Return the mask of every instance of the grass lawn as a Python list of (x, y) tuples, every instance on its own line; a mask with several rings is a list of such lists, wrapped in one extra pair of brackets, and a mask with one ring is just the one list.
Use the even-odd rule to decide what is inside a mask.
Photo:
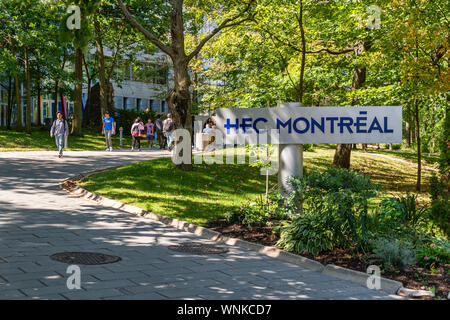
[[(170, 159), (159, 159), (126, 166), (91, 176), (89, 180), (82, 183), (83, 187), (98, 194), (140, 207), (149, 211), (203, 225), (209, 220), (222, 217), (234, 207), (246, 200), (255, 199), (265, 192), (265, 177), (260, 175), (259, 169), (243, 165), (195, 165), (192, 172), (174, 170)], [(416, 177), (416, 165), (378, 157), (365, 153), (353, 153), (352, 158), (352, 168), (371, 175), (373, 181), (383, 185), (383, 192), (379, 197), (372, 200), (371, 206), (375, 206), (383, 197), (414, 192)], [(328, 168), (332, 162), (334, 150), (316, 148), (313, 152), (304, 152), (304, 164), (307, 170), (314, 168), (321, 170)], [(428, 201), (428, 180), (431, 175), (430, 170), (423, 170), (423, 191), (419, 195), (420, 201)], [(270, 176), (270, 189), (276, 188), (277, 176)]]
[[(392, 156), (416, 163), (417, 163), (417, 152), (411, 149), (405, 150), (390, 150), (382, 148), (378, 149), (372, 147), (368, 147), (365, 152), (371, 153), (375, 153), (387, 155)], [(439, 159), (439, 156), (435, 155), (422, 153), (421, 158), (422, 156), (422, 165), (424, 165), (437, 168)], [(322, 144), (314, 146), (317, 148), (331, 149), (335, 150), (336, 146), (335, 144)], [(357, 152), (364, 152), (358, 144)]]
[[(390, 151), (385, 149), (367, 149), (367, 152), (372, 153), (376, 153), (383, 154), (391, 156), (393, 156), (416, 163), (417, 163), (417, 152), (407, 151), (402, 151), (394, 150)], [(421, 157), (422, 159), (422, 164), (428, 166), (437, 168), (439, 159), (439, 156), (427, 154), (422, 153)]]
[[(24, 132), (18, 132), (10, 130), (0, 129), (0, 151), (23, 151), (46, 150), (56, 150), (55, 138), (50, 138), (49, 131), (34, 127), (31, 135)], [(106, 147), (105, 139), (101, 132), (83, 130), (83, 137), (74, 137), (69, 135), (68, 143), (70, 147), (65, 150), (74, 150), (78, 151), (85, 150), (104, 150)], [(123, 148), (131, 148), (131, 137), (124, 137), (123, 142)], [(120, 142), (119, 136), (117, 133), (113, 138), (113, 148), (119, 148)]]

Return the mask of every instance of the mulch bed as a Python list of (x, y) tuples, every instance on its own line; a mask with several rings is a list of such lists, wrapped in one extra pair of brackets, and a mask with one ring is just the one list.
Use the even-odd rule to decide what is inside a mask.
[(70, 180), (66, 180), (62, 182), (62, 187), (66, 190), (70, 191), (76, 188), (79, 185), (75, 182)]
[[(442, 274), (436, 274), (426, 273), (423, 269), (413, 266), (408, 270), (385, 270), (381, 273), (383, 277), (399, 281), (407, 288), (414, 289), (429, 290), (433, 285), (436, 289), (436, 297), (446, 299), (450, 289), (450, 265), (443, 265), (446, 273)], [(273, 233), (273, 226), (254, 226), (250, 227), (243, 225), (233, 223), (229, 223), (224, 219), (211, 220), (206, 227), (219, 232), (226, 236), (236, 238), (269, 246), (274, 246), (280, 236)], [(335, 248), (334, 250), (323, 252), (317, 256), (306, 253), (301, 254), (310, 259), (318, 261), (324, 265), (331, 264), (363, 272), (366, 272), (368, 264), (364, 259), (364, 254), (354, 254), (351, 249), (345, 249)]]

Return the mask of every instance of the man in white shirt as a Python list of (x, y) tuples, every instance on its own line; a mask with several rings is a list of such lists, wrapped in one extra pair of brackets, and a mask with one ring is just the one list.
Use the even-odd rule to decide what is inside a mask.
[(164, 135), (167, 139), (168, 150), (171, 151), (172, 151), (172, 146), (174, 126), (172, 118), (170, 112), (168, 115), (167, 113), (167, 117), (163, 122), (163, 133)]

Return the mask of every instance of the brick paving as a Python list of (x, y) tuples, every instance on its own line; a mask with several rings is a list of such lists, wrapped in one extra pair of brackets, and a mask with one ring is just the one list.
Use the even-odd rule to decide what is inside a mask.
[[(172, 228), (161, 223), (138, 217), (113, 209), (104, 208), (88, 201), (70, 196), (58, 188), (58, 183), (69, 176), (97, 169), (168, 156), (167, 152), (153, 151), (134, 153), (126, 151), (108, 152), (66, 152), (64, 159), (58, 159), (55, 152), (0, 152), (0, 299), (225, 299), (394, 299), (395, 297), (348, 282), (311, 271), (253, 252), (230, 246), (230, 252), (219, 255), (194, 255), (169, 250), (168, 246), (187, 241), (213, 242), (190, 233)], [(123, 260), (113, 264), (89, 266), (80, 265), (81, 273), (81, 289), (68, 289), (66, 283), (69, 276), (66, 272), (68, 265), (50, 259), (50, 255), (66, 251), (79, 251), (98, 252), (120, 256)]]

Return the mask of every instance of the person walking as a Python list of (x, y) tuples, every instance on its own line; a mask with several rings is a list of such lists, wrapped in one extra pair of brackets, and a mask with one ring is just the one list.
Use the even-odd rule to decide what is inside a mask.
[(68, 125), (66, 120), (64, 118), (63, 120), (63, 115), (60, 111), (57, 114), (57, 119), (55, 120), (54, 121), (50, 130), (50, 137), (55, 137), (56, 145), (58, 149), (59, 153), (59, 158), (62, 158), (63, 154), (63, 149), (65, 141), (65, 138), (68, 137), (69, 131)]
[(153, 148), (154, 136), (154, 124), (151, 119), (148, 119), (148, 121), (145, 125), (146, 131), (146, 137), (149, 143), (149, 148), (151, 149)]
[(172, 151), (172, 143), (173, 137), (172, 137), (174, 129), (174, 126), (172, 118), (170, 112), (168, 115), (167, 113), (167, 117), (163, 122), (163, 133), (166, 138), (167, 138), (167, 142), (168, 150), (171, 151)]
[(108, 111), (107, 111), (103, 120), (102, 134), (105, 135), (106, 143), (106, 147), (107, 145), (106, 151), (113, 151), (112, 144), (112, 135), (114, 135), (116, 130), (116, 124), (114, 120), (110, 115)]
[(164, 142), (163, 127), (163, 123), (161, 119), (161, 115), (159, 114), (158, 114), (155, 121), (155, 129), (157, 137), (157, 140), (161, 150), (162, 149), (164, 148)]
[(134, 122), (131, 128), (132, 142), (132, 147), (131, 151), (133, 151), (137, 148), (137, 149), (140, 153), (141, 149), (141, 136), (143, 132), (145, 129), (144, 125), (140, 117), (138, 117)]

